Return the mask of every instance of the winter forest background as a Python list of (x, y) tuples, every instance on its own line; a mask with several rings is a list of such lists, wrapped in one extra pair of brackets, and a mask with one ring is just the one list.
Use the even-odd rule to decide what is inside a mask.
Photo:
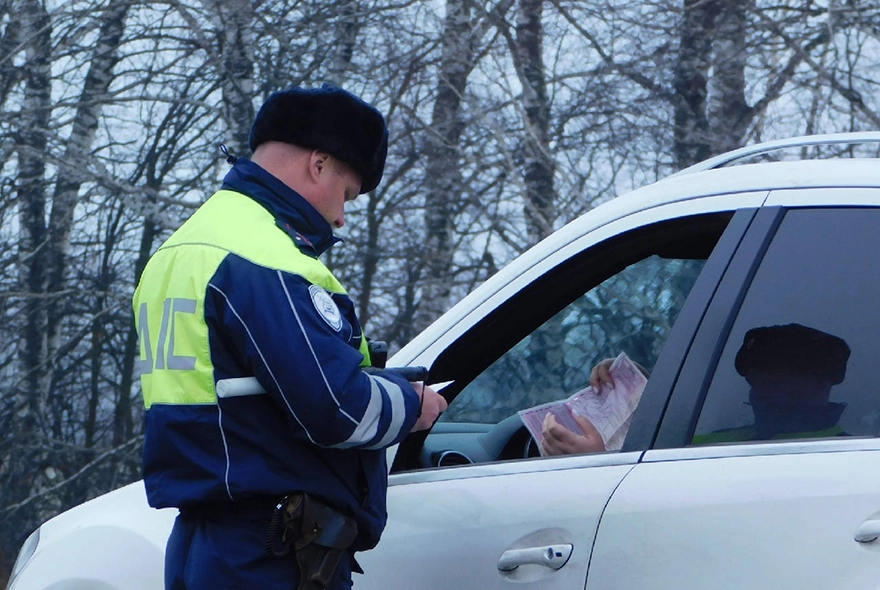
[(247, 134), (256, 109), (271, 92), (295, 84), (311, 86), (329, 80), (363, 96), (386, 113), (391, 132), (388, 162), (381, 187), (355, 201), (341, 236), (347, 240), (325, 258), (352, 294), (368, 333), (398, 348), (465, 294), (539, 239), (600, 203), (708, 157), (748, 143), (800, 134), (880, 129), (880, 4), (857, 0), (157, 0), (0, 0), (0, 447), (0, 585), (24, 538), (45, 519), (85, 500), (140, 478), (142, 404), (134, 366), (137, 344), (129, 303), (135, 282), (149, 255), (216, 187), (228, 168), (217, 146), (224, 142), (234, 154), (247, 156)]

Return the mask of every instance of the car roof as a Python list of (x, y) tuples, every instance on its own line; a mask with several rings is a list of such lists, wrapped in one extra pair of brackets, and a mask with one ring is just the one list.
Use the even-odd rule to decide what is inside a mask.
[[(474, 290), (404, 347), (391, 360), (391, 366), (408, 364), (433, 343), (437, 344), (448, 329), (479, 306), (521, 274), (552, 254), (584, 236), (620, 219), (671, 205), (680, 205), (674, 209), (677, 216), (711, 213), (761, 205), (770, 191), (787, 190), (801, 191), (804, 197), (800, 203), (796, 192), (787, 196), (785, 204), (789, 206), (805, 205), (818, 206), (815, 189), (851, 189), (880, 188), (880, 158), (844, 158), (765, 162), (730, 165), (747, 158), (781, 149), (809, 145), (843, 144), (868, 142), (880, 144), (880, 131), (794, 138), (750, 146), (711, 159), (654, 183), (607, 201), (564, 226), (519, 256)], [(860, 195), (851, 204), (880, 206), (880, 192), (877, 197)], [(848, 205), (843, 191), (835, 194), (833, 205)], [(729, 199), (715, 197), (730, 195)], [(738, 198), (747, 194), (751, 198)]]

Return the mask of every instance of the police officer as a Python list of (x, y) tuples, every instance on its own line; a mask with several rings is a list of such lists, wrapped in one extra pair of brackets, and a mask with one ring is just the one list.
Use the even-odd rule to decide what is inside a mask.
[(234, 588), (350, 588), (354, 552), (374, 547), (386, 522), (387, 449), (412, 431), (430, 427), (447, 405), (439, 393), (389, 372), (364, 370), (370, 363), (369, 350), (347, 291), (317, 258), (337, 241), (332, 230), (344, 224), (344, 203), (376, 188), (384, 170), (388, 131), (380, 112), (346, 90), (327, 85), (317, 88), (293, 88), (271, 95), (259, 111), (249, 136), (253, 159), (236, 159), (222, 186), (159, 248), (144, 270), (132, 302), (140, 341), (140, 367), (146, 413), (144, 480), (150, 506), (180, 508), (166, 550), (166, 589)]
[(843, 339), (816, 329), (794, 323), (759, 327), (748, 330), (734, 360), (734, 368), (749, 384), (749, 402), (754, 415), (754, 424), (693, 436), (693, 444), (702, 444), (842, 436), (846, 435), (838, 422), (847, 405), (829, 401), (831, 388), (844, 380), (850, 349)]
[(834, 436), (844, 434), (838, 422), (846, 405), (829, 401), (831, 388), (844, 380), (850, 349), (843, 339), (816, 329), (793, 323), (789, 324), (753, 328), (747, 332), (734, 361), (735, 370), (746, 379), (750, 387), (749, 402), (755, 415), (755, 424), (741, 435), (746, 439), (768, 440), (782, 438), (800, 438)]

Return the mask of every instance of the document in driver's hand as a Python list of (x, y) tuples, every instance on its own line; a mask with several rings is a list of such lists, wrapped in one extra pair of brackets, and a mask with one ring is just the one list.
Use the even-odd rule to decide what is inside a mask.
[(587, 418), (599, 432), (605, 444), (606, 450), (619, 450), (622, 446), (634, 412), (648, 380), (625, 353), (620, 353), (610, 366), (610, 373), (614, 384), (614, 388), (603, 385), (599, 391), (591, 386), (577, 392), (567, 399), (547, 403), (519, 411), (519, 415), (541, 449), (543, 419), (548, 413), (552, 413), (558, 422), (573, 432), (579, 434), (584, 433), (573, 417), (574, 414)]

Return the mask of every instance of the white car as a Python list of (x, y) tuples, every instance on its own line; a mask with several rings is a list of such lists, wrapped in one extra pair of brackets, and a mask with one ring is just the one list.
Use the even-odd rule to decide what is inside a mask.
[[(477, 588), (482, 589), (819, 589), (880, 587), (880, 363), (880, 132), (800, 138), (745, 148), (706, 162), (600, 206), (544, 240), (487, 281), (393, 357), (389, 366), (424, 365), (450, 402), (449, 410), (429, 433), (409, 437), (390, 451), (389, 522), (378, 548), (357, 557), (367, 573), (355, 576), (356, 590)], [(86, 503), (48, 521), (22, 546), (10, 589), (161, 589), (163, 551), (176, 511), (149, 509), (140, 481)], [(567, 396), (588, 384), (591, 366), (622, 351), (651, 371), (620, 451), (544, 458), (516, 412)], [(776, 159), (785, 147), (807, 152), (820, 144), (825, 154), (868, 149), (869, 158)]]

